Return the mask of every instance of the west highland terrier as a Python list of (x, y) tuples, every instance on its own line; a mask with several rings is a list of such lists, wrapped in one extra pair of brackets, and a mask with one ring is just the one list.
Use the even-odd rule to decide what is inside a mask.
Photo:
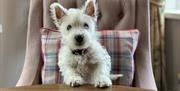
[(70, 86), (76, 87), (85, 84), (94, 84), (95, 87), (108, 87), (112, 85), (112, 83), (111, 79), (114, 79), (122, 76), (121, 74), (117, 75), (110, 75), (111, 67), (111, 59), (108, 53), (98, 41), (96, 30), (97, 14), (97, 4), (95, 0), (87, 0), (84, 5), (81, 9), (77, 9), (73, 8), (67, 9), (58, 3), (54, 3), (50, 5), (50, 10), (52, 14), (52, 17), (56, 26), (61, 33), (61, 47), (58, 55), (59, 59), (58, 65), (60, 68), (61, 73), (62, 71), (63, 81), (64, 83)]

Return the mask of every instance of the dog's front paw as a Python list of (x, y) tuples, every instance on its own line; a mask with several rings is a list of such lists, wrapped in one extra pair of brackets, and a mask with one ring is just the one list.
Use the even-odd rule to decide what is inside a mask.
[(98, 78), (97, 78), (94, 84), (95, 87), (101, 87), (99, 88), (110, 87), (112, 84), (112, 80), (111, 82), (110, 78), (106, 77), (102, 77), (104, 78), (100, 77)]
[(75, 76), (71, 77), (65, 81), (65, 84), (70, 86), (73, 87), (78, 87), (82, 85), (83, 85), (84, 82), (82, 78), (78, 76)]

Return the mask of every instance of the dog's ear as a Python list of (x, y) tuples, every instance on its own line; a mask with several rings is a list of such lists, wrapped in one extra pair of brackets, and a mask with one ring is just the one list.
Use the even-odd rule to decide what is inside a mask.
[(84, 11), (85, 13), (86, 14), (90, 16), (95, 18), (96, 20), (97, 18), (97, 12), (98, 14), (97, 10), (98, 12), (97, 4), (96, 0), (87, 0), (85, 3)]
[(66, 9), (61, 5), (60, 4), (55, 2), (56, 3), (54, 3), (50, 5), (50, 9), (52, 17), (54, 20), (54, 21), (58, 21), (60, 19), (65, 15), (66, 15), (67, 11), (67, 9)]

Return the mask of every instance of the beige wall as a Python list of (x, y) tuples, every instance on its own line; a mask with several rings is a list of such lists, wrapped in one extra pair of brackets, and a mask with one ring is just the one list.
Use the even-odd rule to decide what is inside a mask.
[[(2, 66), (0, 70), (1, 73), (3, 73), (4, 78), (3, 76), (2, 78), (0, 74), (0, 88), (1, 87), (10, 87), (15, 86), (16, 83), (19, 78), (23, 66), (25, 54), (26, 41), (27, 27), (27, 22), (29, 2), (31, 0), (3, 0), (3, 3), (0, 3), (3, 5), (2, 8), (1, 14), (2, 18), (3, 29), (3, 33), (0, 34), (0, 52), (1, 50), (0, 59), (1, 64), (0, 66)], [(2, 70), (3, 68), (3, 72)]]

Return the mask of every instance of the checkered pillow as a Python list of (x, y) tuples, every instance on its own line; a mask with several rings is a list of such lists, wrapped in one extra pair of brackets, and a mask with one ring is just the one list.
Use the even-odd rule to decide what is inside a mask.
[(134, 58), (133, 58), (135, 50), (137, 46), (139, 34), (138, 30), (128, 30), (124, 31), (120, 30), (104, 30), (106, 31), (102, 31), (98, 32), (100, 36), (99, 37), (101, 44), (106, 47), (106, 48), (108, 52), (111, 57), (112, 64), (111, 73), (114, 74), (121, 74), (125, 75), (121, 78), (115, 81), (113, 81), (113, 84), (117, 84), (125, 85), (129, 86), (133, 84), (132, 83), (134, 78)]
[(49, 84), (58, 83), (62, 80), (61, 79), (59, 71), (59, 68), (57, 64), (58, 62), (58, 51), (60, 47), (60, 37), (61, 39), (59, 32), (55, 31), (55, 30), (43, 28), (42, 30), (41, 28), (41, 41), (42, 55), (44, 63), (43, 66), (41, 75), (42, 77), (42, 83), (45, 84)]
[[(120, 73), (124, 75), (122, 78), (118, 79), (115, 81), (113, 81), (113, 84), (119, 84), (129, 86), (131, 86), (134, 78), (134, 53), (137, 46), (139, 34), (139, 31), (137, 30), (128, 30), (124, 31), (118, 30), (106, 30), (102, 31), (98, 31), (99, 39), (99, 40), (103, 46), (105, 46), (107, 50), (111, 57), (112, 61), (112, 69), (111, 73), (114, 74), (120, 74)], [(48, 29), (42, 29), (41, 31), (42, 37), (41, 35), (42, 47), (42, 51), (44, 62), (43, 68), (42, 71), (42, 80), (43, 84), (51, 84), (60, 83), (62, 82), (62, 78), (60, 75), (59, 69), (57, 65), (58, 57), (57, 58), (58, 52), (59, 47), (60, 49), (60, 38), (59, 33), (56, 32), (56, 31)]]

